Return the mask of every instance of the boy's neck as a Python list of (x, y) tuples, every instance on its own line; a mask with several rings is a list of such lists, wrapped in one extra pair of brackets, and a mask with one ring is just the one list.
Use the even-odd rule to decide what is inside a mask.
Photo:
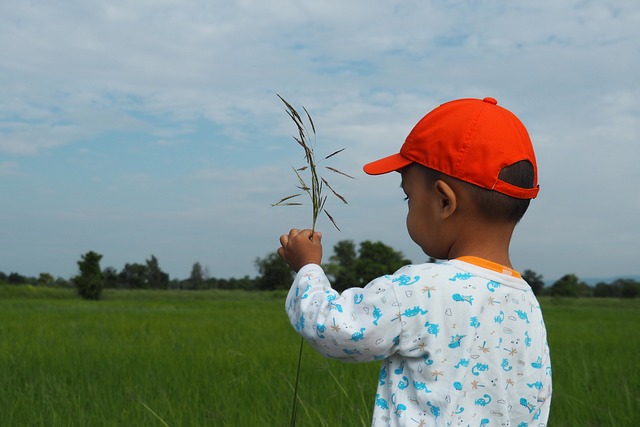
[(449, 251), (449, 259), (458, 259), (464, 257), (477, 257), (500, 265), (513, 270), (509, 255), (509, 247), (514, 228), (513, 226), (499, 226), (486, 224), (481, 226), (475, 223), (475, 226), (458, 234), (459, 238), (454, 242)]

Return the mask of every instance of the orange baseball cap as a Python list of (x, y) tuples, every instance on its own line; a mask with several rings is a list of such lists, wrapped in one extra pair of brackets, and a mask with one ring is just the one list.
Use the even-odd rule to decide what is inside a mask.
[[(463, 99), (451, 101), (441, 105), (422, 118), (411, 131), (398, 153), (367, 164), (363, 169), (367, 174), (376, 175), (397, 171), (414, 162), (469, 183), (519, 199), (531, 199), (536, 197), (539, 190), (536, 159), (530, 138), (526, 129), (520, 120), (508, 110), (498, 105), (495, 99), (487, 97), (483, 99)], [(498, 179), (501, 169), (520, 161), (529, 161), (534, 167), (534, 188), (521, 188)]]

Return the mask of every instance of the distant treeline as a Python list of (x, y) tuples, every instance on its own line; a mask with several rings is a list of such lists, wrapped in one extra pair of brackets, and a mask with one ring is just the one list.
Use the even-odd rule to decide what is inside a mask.
[[(181, 289), (190, 290), (225, 289), (256, 290), (256, 279), (246, 276), (242, 278), (215, 278), (207, 277), (197, 262), (195, 268), (200, 274), (192, 274), (189, 278), (183, 279), (170, 278), (168, 274), (159, 269), (149, 268), (148, 264), (128, 263), (119, 271), (112, 267), (107, 267), (101, 271), (103, 287), (111, 289)], [(43, 286), (65, 288), (75, 288), (75, 277), (67, 279), (60, 277), (55, 278), (48, 273), (40, 273), (38, 277), (26, 276), (14, 272), (7, 274), (0, 272), (0, 284)]]
[[(126, 263), (119, 271), (113, 267), (100, 268), (101, 254), (91, 251), (83, 255), (78, 262), (79, 274), (69, 279), (55, 278), (50, 273), (40, 273), (38, 277), (28, 277), (15, 272), (7, 274), (0, 272), (0, 284), (44, 286), (49, 287), (77, 288), (80, 295), (90, 299), (99, 299), (103, 288), (118, 289), (199, 290), (216, 289), (257, 291), (264, 290), (289, 289), (294, 274), (285, 263), (274, 253), (255, 260), (255, 266), (259, 274), (255, 277), (245, 276), (241, 278), (212, 278), (199, 262), (194, 263), (188, 278), (173, 279), (161, 269), (157, 258), (153, 255), (143, 263)], [(327, 263), (323, 265), (335, 288), (340, 291), (353, 286), (364, 286), (374, 278), (395, 271), (402, 266), (411, 263), (403, 254), (380, 242), (361, 241), (358, 248), (351, 240), (337, 242)], [(640, 297), (640, 282), (633, 279), (620, 278), (608, 283), (602, 282), (590, 287), (574, 274), (568, 274), (546, 287), (543, 277), (532, 270), (526, 269), (522, 276), (531, 286), (536, 295), (567, 297), (633, 298)]]
[(640, 297), (640, 282), (630, 278), (620, 278), (616, 279), (611, 282), (599, 282), (594, 286), (590, 286), (580, 279), (574, 274), (568, 274), (555, 281), (551, 286), (545, 287), (544, 282), (541, 276), (530, 270), (525, 270), (523, 276), (531, 286), (536, 295), (544, 295), (562, 297), (586, 297), (609, 298), (635, 298)]

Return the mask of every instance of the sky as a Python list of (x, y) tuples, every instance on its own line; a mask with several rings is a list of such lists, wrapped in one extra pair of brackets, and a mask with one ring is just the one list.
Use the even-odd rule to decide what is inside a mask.
[(537, 155), (541, 192), (516, 230), (510, 253), (515, 269), (531, 269), (551, 281), (571, 272), (582, 278), (640, 275), (640, 168), (640, 4), (635, 0), (544, 0), (508, 2), (494, 0), (268, 1), (171, 0), (49, 1), (2, 0), (0, 10), (0, 271), (35, 276), (43, 272), (67, 279), (78, 273), (77, 260), (90, 249), (103, 255), (101, 266), (121, 270), (125, 263), (143, 263), (153, 255), (172, 278), (187, 278), (197, 261), (215, 278), (257, 276), (255, 260), (276, 251), (280, 234), (311, 226), (311, 206), (273, 208), (271, 204), (296, 191), (297, 179), (291, 168), (304, 165), (303, 154), (291, 137), (296, 131), (276, 93), (311, 113), (317, 131), (316, 156), (346, 149), (325, 163), (352, 175), (353, 180), (323, 170), (333, 187), (349, 201), (348, 205), (330, 197), (326, 206), (342, 231), (320, 218), (326, 260), (339, 240), (381, 241), (418, 263), (427, 258), (409, 238), (405, 227), (406, 208), (397, 173), (375, 177), (365, 176), (361, 165), (397, 151), (414, 124), (433, 108), (451, 99), (493, 97), (518, 116), (529, 130)]

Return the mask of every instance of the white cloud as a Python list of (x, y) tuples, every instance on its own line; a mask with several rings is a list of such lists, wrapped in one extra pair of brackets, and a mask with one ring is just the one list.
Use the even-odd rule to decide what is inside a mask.
[[(636, 168), (640, 88), (637, 81), (640, 8), (635, 1), (527, 1), (506, 4), (497, 0), (484, 1), (328, 2), (272, 1), (134, 1), (38, 3), (10, 0), (0, 3), (0, 148), (2, 176), (22, 174), (32, 188), (46, 188), (87, 218), (105, 211), (105, 218), (149, 218), (177, 230), (190, 220), (207, 227), (209, 235), (228, 239), (231, 229), (246, 229), (235, 250), (258, 256), (271, 244), (268, 233), (290, 222), (306, 222), (305, 210), (261, 211), (265, 205), (290, 191), (289, 165), (302, 161), (289, 137), (293, 128), (274, 93), (310, 110), (318, 128), (318, 153), (347, 147), (333, 164), (357, 176), (357, 182), (344, 184), (353, 204), (340, 213), (350, 238), (379, 236), (418, 258), (402, 229), (381, 229), (372, 220), (403, 214), (397, 185), (392, 178), (365, 178), (360, 169), (363, 163), (395, 151), (416, 121), (440, 103), (455, 98), (493, 96), (521, 117), (532, 134), (540, 162), (542, 191), (529, 223), (524, 222), (521, 239), (533, 242), (523, 250), (534, 259), (543, 259), (537, 227), (546, 230), (545, 237), (562, 236), (563, 241), (581, 241), (587, 230), (600, 230), (603, 245), (633, 252), (632, 236), (638, 238), (636, 183), (640, 178)], [(602, 219), (612, 209), (604, 202), (614, 190), (620, 195), (614, 221)], [(562, 269), (554, 259), (544, 259), (542, 270)], [(586, 275), (596, 267), (572, 260)], [(83, 206), (70, 195), (83, 193), (89, 206)], [(115, 211), (106, 208), (117, 201), (122, 204)], [(629, 257), (628, 269), (637, 269)]]

